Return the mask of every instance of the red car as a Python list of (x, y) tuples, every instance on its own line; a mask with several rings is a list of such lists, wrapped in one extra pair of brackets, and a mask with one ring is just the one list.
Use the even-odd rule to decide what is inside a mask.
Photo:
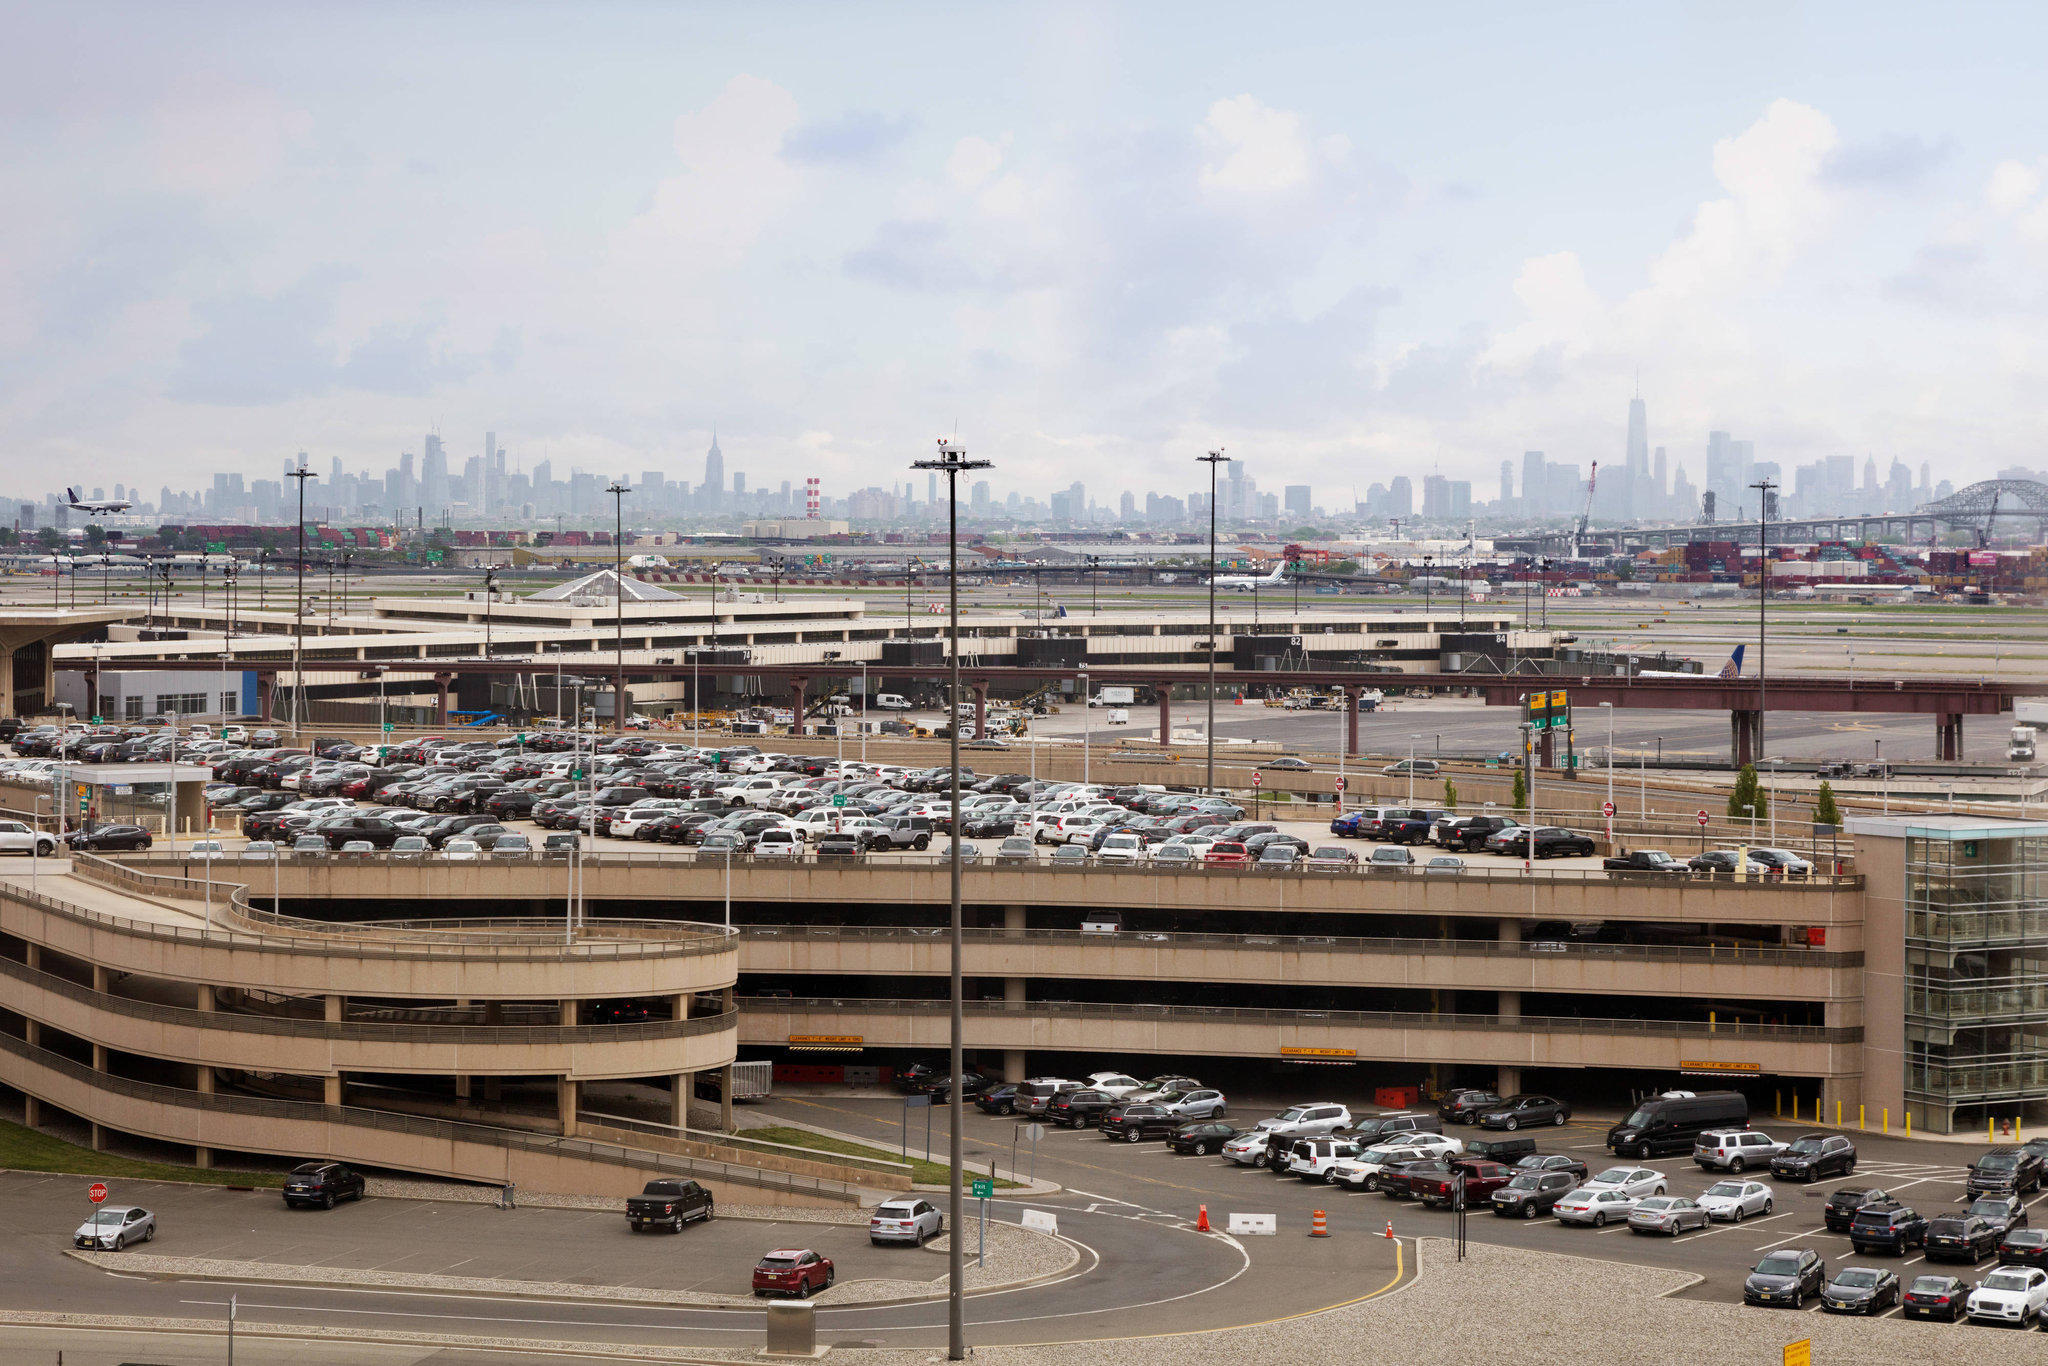
[(806, 1297), (833, 1284), (835, 1273), (832, 1261), (813, 1250), (784, 1248), (769, 1252), (759, 1261), (753, 1271), (752, 1288), (756, 1296), (779, 1294)]
[(1251, 863), (1251, 857), (1244, 844), (1236, 841), (1219, 841), (1208, 848), (1203, 857), (1203, 862), (1206, 866), (1245, 867)]

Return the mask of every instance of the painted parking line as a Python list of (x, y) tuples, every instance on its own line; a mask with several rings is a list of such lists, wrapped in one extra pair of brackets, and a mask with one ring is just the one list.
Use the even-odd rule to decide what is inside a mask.
[(1779, 1246), (1783, 1244), (1805, 1238), (1830, 1236), (1824, 1227), (1811, 1230), (1806, 1230), (1754, 1247), (1755, 1251), (1762, 1252)]

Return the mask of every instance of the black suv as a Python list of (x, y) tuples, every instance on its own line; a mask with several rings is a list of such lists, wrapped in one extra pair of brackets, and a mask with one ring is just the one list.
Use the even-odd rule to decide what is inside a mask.
[(1061, 1093), (1053, 1098), (1046, 1107), (1046, 1120), (1061, 1126), (1076, 1129), (1086, 1128), (1118, 1102), (1116, 1098), (1105, 1092), (1089, 1089), (1078, 1089)]
[(366, 1192), (366, 1181), (363, 1175), (341, 1164), (332, 1162), (308, 1162), (295, 1167), (288, 1176), (282, 1191), (284, 1203), (289, 1208), (316, 1205), (331, 1210), (340, 1199), (361, 1200)]
[(1976, 1198), (1966, 1210), (1966, 1214), (1984, 1219), (2000, 1237), (2015, 1228), (2028, 1226), (2030, 1221), (2024, 1200), (2012, 1195), (1987, 1195)]
[(339, 850), (350, 841), (364, 841), (379, 849), (389, 849), (401, 835), (408, 833), (386, 817), (351, 815), (337, 817), (321, 823), (310, 832), (324, 837), (331, 849)]
[(1494, 1213), (1499, 1216), (1529, 1219), (1550, 1214), (1558, 1199), (1576, 1188), (1580, 1178), (1567, 1171), (1543, 1171), (1524, 1169), (1517, 1172), (1505, 1186), (1493, 1191), (1490, 1197)]
[(1438, 822), (1433, 832), (1437, 842), (1446, 848), (1475, 852), (1482, 850), (1491, 837), (1505, 830), (1516, 828), (1518, 823), (1512, 818), (1500, 816), (1478, 816), (1462, 819), (1453, 818)]
[(1750, 1305), (1785, 1305), (1796, 1310), (1802, 1308), (1806, 1297), (1820, 1295), (1827, 1280), (1826, 1262), (1814, 1250), (1786, 1248), (1769, 1252), (1757, 1265), (1744, 1283), (1744, 1303)]
[(1854, 1250), (1858, 1253), (1878, 1252), (1902, 1255), (1916, 1246), (1924, 1250), (1929, 1230), (1928, 1221), (1910, 1208), (1896, 1203), (1881, 1205), (1866, 1205), (1855, 1212), (1848, 1232)]
[(1810, 1133), (1799, 1136), (1786, 1149), (1772, 1157), (1770, 1168), (1772, 1175), (1785, 1179), (1816, 1180), (1832, 1174), (1846, 1176), (1853, 1173), (1857, 1160), (1856, 1148), (1845, 1136)]
[(1966, 1191), (1970, 1195), (2011, 1193), (2022, 1194), (2042, 1188), (2044, 1174), (2042, 1157), (2022, 1147), (2008, 1145), (1995, 1148), (1976, 1159), (1970, 1166), (1966, 1181)]
[(1927, 1260), (1960, 1260), (1973, 1265), (1997, 1250), (2000, 1234), (1986, 1219), (1968, 1214), (1938, 1216), (1929, 1222), (1925, 1242)]
[(1105, 1137), (1122, 1139), (1133, 1143), (1152, 1137), (1167, 1138), (1181, 1123), (1180, 1118), (1157, 1104), (1124, 1102), (1111, 1107), (1100, 1114), (1098, 1126)]
[(1438, 1104), (1437, 1113), (1440, 1120), (1453, 1123), (1475, 1123), (1478, 1111), (1501, 1104), (1502, 1098), (1495, 1091), (1476, 1088), (1454, 1088), (1443, 1095)]
[(1857, 1211), (1868, 1205), (1887, 1205), (1895, 1203), (1883, 1189), (1854, 1186), (1839, 1188), (1832, 1193), (1823, 1209), (1824, 1225), (1829, 1232), (1848, 1233)]

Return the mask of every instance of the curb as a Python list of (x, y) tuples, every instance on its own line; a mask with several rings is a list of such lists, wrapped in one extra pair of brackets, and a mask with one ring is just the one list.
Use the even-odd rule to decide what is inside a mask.
[[(241, 1321), (236, 1324), (237, 1336), (289, 1341), (413, 1347), (424, 1346), (458, 1350), (481, 1350), (554, 1359), (572, 1356), (679, 1363), (683, 1366), (731, 1366), (737, 1358), (685, 1355), (690, 1349), (578, 1341), (508, 1340), (475, 1335), (378, 1333), (364, 1330), (323, 1332), (292, 1325)], [(216, 1323), (202, 1320), (165, 1320), (134, 1316), (65, 1314), (38, 1314), (28, 1311), (0, 1310), (0, 1325), (93, 1333), (103, 1331), (183, 1335), (218, 1339), (223, 1332)]]

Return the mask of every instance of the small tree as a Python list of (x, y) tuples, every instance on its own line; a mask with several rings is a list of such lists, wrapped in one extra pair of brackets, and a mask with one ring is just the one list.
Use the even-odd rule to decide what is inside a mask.
[(1518, 768), (1514, 772), (1511, 794), (1512, 804), (1517, 811), (1526, 811), (1528, 806), (1528, 791), (1524, 772)]
[(1754, 766), (1746, 763), (1739, 772), (1727, 806), (1727, 815), (1736, 818), (1749, 818), (1753, 814), (1756, 819), (1768, 818), (1768, 804), (1766, 796), (1760, 785)]
[(1455, 810), (1458, 804), (1458, 792), (1455, 782), (1447, 777), (1444, 781), (1444, 790), (1443, 803), (1446, 809)]
[(1839, 826), (1841, 822), (1840, 814), (1831, 785), (1824, 780), (1820, 785), (1817, 796), (1813, 819), (1816, 824)]

